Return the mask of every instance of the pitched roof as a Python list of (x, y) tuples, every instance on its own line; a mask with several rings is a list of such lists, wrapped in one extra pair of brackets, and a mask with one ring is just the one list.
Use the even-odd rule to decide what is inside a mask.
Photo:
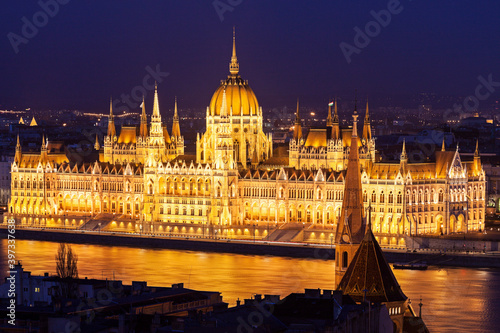
[(386, 302), (403, 301), (407, 299), (406, 295), (404, 294), (383, 254), (381, 249), (369, 227), (353, 259), (341, 281), (338, 288), (351, 297), (357, 302), (363, 301), (366, 289), (366, 298), (373, 302)]
[(136, 137), (137, 131), (136, 126), (122, 126), (119, 137), (117, 141), (120, 144), (135, 144), (136, 142)]
[(319, 147), (326, 147), (327, 145), (327, 129), (325, 128), (321, 128), (317, 129), (311, 128), (307, 136), (307, 137), (306, 141), (304, 145), (306, 146), (310, 146), (318, 148)]

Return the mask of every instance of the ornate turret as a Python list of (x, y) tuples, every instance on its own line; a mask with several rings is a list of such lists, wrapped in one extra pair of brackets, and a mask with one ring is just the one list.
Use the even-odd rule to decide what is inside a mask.
[(473, 174), (475, 176), (479, 176), (480, 173), (482, 169), (480, 156), (478, 146), (478, 140), (476, 140), (476, 146), (474, 154), (473, 167), (474, 167)]
[(154, 99), (153, 112), (151, 118), (150, 137), (159, 137), (163, 138), (163, 129), (162, 125), (160, 112), (159, 107), (159, 102), (158, 97), (157, 86), (155, 83), (155, 90)]
[(405, 140), (403, 141), (402, 152), (400, 156), (400, 166), (403, 174), (406, 172), (408, 159), (405, 146)]
[(17, 136), (17, 142), (16, 146), (15, 157), (14, 161), (19, 165), (21, 161), (22, 157), (22, 147), (20, 143), (19, 133)]
[(141, 105), (142, 107), (141, 119), (140, 128), (140, 136), (144, 138), (147, 137), (148, 133), (148, 128), (146, 111), (145, 104), (144, 96), (143, 95), (143, 100)]
[(114, 121), (113, 109), (112, 98), (110, 100), (110, 112), (108, 120), (108, 126), (107, 137), (108, 135), (113, 142), (113, 138), (116, 137), (116, 131)]
[(335, 99), (334, 106), (334, 114), (332, 122), (332, 131), (331, 135), (332, 139), (337, 140), (339, 140), (341, 136), (340, 133), (340, 129), (338, 113), (337, 106), (337, 102)]
[(229, 67), (229, 68), (231, 75), (235, 76), (238, 75), (239, 71), (239, 65), (236, 54), (235, 35), (235, 27), (233, 27), (233, 45), (231, 61)]
[(333, 125), (332, 120), (331, 107), (332, 107), (334, 103), (332, 102), (331, 101), (328, 105), (328, 114), (326, 122), (326, 126), (329, 127), (331, 127)]
[(181, 136), (179, 121), (178, 111), (177, 106), (177, 97), (175, 97), (175, 101), (174, 112), (173, 122), (171, 136), (174, 138), (180, 138)]
[(100, 150), (100, 146), (98, 138), (98, 134), (96, 133), (95, 143), (94, 145), (94, 149), (98, 151)]
[(47, 148), (48, 141), (46, 142), (44, 133), (42, 136), (41, 153), (40, 157), (40, 161), (44, 166), (47, 161), (48, 161), (48, 153)]
[(299, 111), (299, 101), (297, 98), (297, 105), (296, 118), (294, 128), (294, 132), (293, 137), (297, 142), (298, 143), (302, 137), (302, 132), (301, 121)]
[(369, 142), (372, 138), (371, 127), (371, 123), (369, 113), (369, 109), (368, 102), (367, 100), (366, 106), (366, 110), (363, 127), (363, 134), (362, 139), (365, 144)]

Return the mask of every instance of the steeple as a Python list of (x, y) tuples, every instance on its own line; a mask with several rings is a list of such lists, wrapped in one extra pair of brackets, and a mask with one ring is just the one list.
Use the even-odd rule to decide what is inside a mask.
[(407, 165), (408, 160), (405, 145), (405, 140), (403, 141), (402, 152), (400, 156), (400, 163), (401, 171), (404, 175), (406, 173)]
[(41, 162), (44, 166), (47, 161), (47, 147), (44, 133), (42, 136), (41, 154), (40, 162)]
[(162, 125), (160, 112), (159, 107), (159, 103), (156, 82), (155, 84), (155, 89), (154, 100), (153, 113), (151, 117), (151, 122), (149, 140), (149, 145), (164, 147), (165, 145), (165, 136), (166, 126), (165, 129)]
[(443, 134), (442, 146), (441, 151), (446, 151), (445, 142), (445, 138)]
[(474, 154), (473, 166), (474, 168), (473, 172), (474, 176), (479, 176), (480, 173), (482, 168), (481, 163), (481, 161), (478, 146), (478, 138), (476, 141), (476, 146)]
[(364, 120), (363, 131), (363, 136), (362, 138), (364, 141), (366, 143), (372, 139), (371, 127), (371, 123), (369, 113), (369, 109), (368, 102), (367, 100), (366, 107), (366, 111)]
[(173, 120), (172, 131), (171, 133), (172, 137), (181, 137), (180, 127), (179, 123), (179, 119), (177, 105), (177, 97), (175, 97), (174, 115)]
[(108, 120), (108, 128), (107, 135), (112, 138), (116, 136), (116, 131), (114, 121), (113, 108), (112, 97), (110, 100), (110, 112)]
[(229, 67), (231, 75), (234, 76), (238, 75), (239, 71), (239, 65), (236, 54), (235, 35), (235, 27), (233, 27), (233, 45), (231, 61)]
[(328, 114), (326, 122), (326, 126), (329, 127), (330, 127), (334, 124), (332, 124), (332, 120), (331, 107), (332, 107), (334, 103), (332, 102), (331, 101), (328, 105)]
[(152, 122), (161, 122), (161, 117), (159, 107), (158, 95), (157, 90), (157, 84), (155, 81), (155, 88), (154, 101), (152, 118)]
[(20, 143), (19, 133), (17, 136), (17, 141), (15, 155), (15, 162), (19, 165), (21, 161), (22, 155), (22, 147)]
[(148, 133), (147, 117), (146, 113), (145, 102), (144, 96), (143, 95), (142, 105), (141, 103), (142, 109), (141, 117), (140, 130), (140, 136), (144, 138), (147, 137)]
[(336, 250), (335, 279), (335, 284), (337, 287), (344, 276), (349, 265), (365, 234), (364, 208), (362, 195), (361, 174), (358, 147), (357, 124), (357, 113), (355, 109), (353, 116), (353, 129), (346, 173), (344, 183), (344, 193), (341, 211), (341, 214), (335, 236)]
[(30, 123), (30, 126), (38, 126), (37, 121), (36, 123), (35, 117), (33, 117)]
[(100, 146), (98, 138), (98, 134), (96, 133), (95, 143), (94, 146), (95, 150), (99, 151), (100, 150)]
[(349, 243), (360, 244), (365, 232), (364, 217), (364, 211), (362, 197), (361, 174), (358, 147), (357, 127), (356, 125), (358, 116), (355, 110), (353, 117), (353, 130), (350, 149), (349, 156), (345, 178), (344, 193), (341, 215), (338, 225), (336, 239), (336, 243)]
[(297, 99), (297, 104), (296, 119), (294, 127), (294, 131), (293, 138), (298, 142), (302, 138), (302, 134), (301, 121), (299, 111), (299, 99)]
[(335, 99), (334, 106), (334, 113), (332, 123), (332, 133), (331, 137), (335, 140), (339, 140), (340, 138), (340, 130), (338, 113), (337, 106), (337, 102)]

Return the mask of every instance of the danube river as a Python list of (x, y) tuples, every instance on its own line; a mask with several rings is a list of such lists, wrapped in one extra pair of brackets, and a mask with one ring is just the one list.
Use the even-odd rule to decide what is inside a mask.
[[(119, 279), (127, 283), (133, 281), (147, 281), (149, 285), (166, 286), (176, 283), (184, 282), (185, 287), (201, 290), (220, 291), (225, 301), (233, 305), (237, 299), (249, 298), (254, 294), (277, 294), (285, 296), (292, 292), (303, 292), (304, 288), (333, 289), (334, 273), (334, 262), (320, 259), (302, 259), (266, 256), (256, 256), (188, 251), (143, 249), (113, 246), (83, 245), (73, 244), (73, 248), (79, 256), (78, 267), (80, 277)], [(426, 271), (406, 271), (396, 270), (395, 274), (406, 295), (411, 299), (413, 307), (418, 314), (420, 297), (423, 303), (422, 316), (431, 332), (497, 332), (500, 325), (500, 270), (457, 268), (431, 268)], [(16, 240), (16, 259), (21, 260), (24, 268), (34, 274), (55, 273), (55, 255), (59, 244), (53, 242)], [(0, 268), (3, 273), (7, 271), (6, 260), (7, 242), (4, 238), (0, 243), (2, 250)]]

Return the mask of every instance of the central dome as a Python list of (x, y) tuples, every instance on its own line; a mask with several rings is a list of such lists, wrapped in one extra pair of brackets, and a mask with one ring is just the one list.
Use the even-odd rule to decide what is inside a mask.
[(220, 86), (214, 93), (210, 103), (210, 111), (211, 115), (220, 115), (220, 112), (222, 104), (223, 92), (226, 91), (227, 114), (230, 115), (231, 106), (233, 116), (244, 115), (242, 116), (256, 115), (259, 109), (259, 105), (256, 96), (248, 84), (248, 82), (243, 80), (239, 75), (231, 75), (224, 81), (222, 81)]
[(259, 109), (259, 105), (255, 94), (249, 86), (247, 81), (243, 80), (239, 75), (239, 64), (237, 60), (236, 53), (234, 29), (233, 32), (233, 47), (231, 61), (229, 66), (230, 74), (226, 80), (221, 82), (221, 84), (213, 95), (209, 106), (211, 115), (220, 115), (224, 89), (226, 93), (227, 114), (231, 115), (231, 107), (233, 116), (242, 116), (257, 115)]

